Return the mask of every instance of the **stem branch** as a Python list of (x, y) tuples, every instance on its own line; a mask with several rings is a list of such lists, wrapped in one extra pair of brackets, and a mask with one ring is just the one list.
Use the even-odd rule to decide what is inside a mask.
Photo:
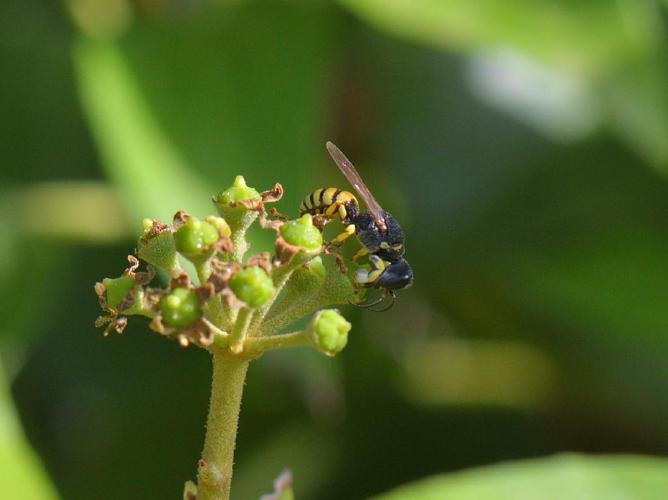
[(259, 332), (260, 326), (285, 285), (290, 278), (297, 266), (292, 266), (286, 265), (275, 270), (272, 277), (274, 282), (275, 290), (273, 298), (255, 312), (250, 325), (250, 329), (251, 335), (256, 336)]
[(249, 247), (249, 245), (245, 237), (246, 232), (248, 229), (258, 216), (258, 212), (254, 211), (246, 211), (241, 215), (237, 215), (237, 220), (235, 221), (229, 220), (232, 231), (231, 238), (233, 245), (233, 251), (231, 257), (232, 262), (240, 264), (243, 262), (243, 258)]
[(244, 347), (244, 343), (246, 339), (253, 314), (252, 310), (251, 310), (246, 307), (244, 307), (239, 310), (236, 321), (231, 333), (229, 345), (232, 352), (238, 354), (242, 352)]
[(310, 329), (305, 330), (278, 335), (259, 337), (249, 337), (246, 341), (244, 353), (250, 355), (258, 354), (266, 351), (293, 347), (308, 346), (313, 345)]

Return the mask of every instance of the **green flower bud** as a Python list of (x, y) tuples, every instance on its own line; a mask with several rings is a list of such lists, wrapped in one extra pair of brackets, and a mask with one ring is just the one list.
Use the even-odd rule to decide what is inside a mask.
[(175, 328), (185, 328), (191, 325), (201, 317), (200, 301), (195, 292), (191, 291), (186, 288), (176, 288), (169, 294), (164, 297), (160, 303), (160, 309), (162, 316), (163, 323), (167, 326)]
[(261, 196), (257, 190), (247, 185), (243, 176), (239, 175), (235, 179), (233, 185), (227, 189), (219, 193), (215, 199), (216, 203), (223, 205), (227, 205), (234, 202), (249, 200), (260, 200)]
[(176, 250), (173, 235), (170, 227), (166, 225), (150, 219), (144, 219), (142, 222), (144, 231), (138, 242), (137, 250), (137, 254), (140, 258), (156, 267), (164, 270), (170, 272), (178, 267), (178, 263)]
[(233, 276), (230, 282), (230, 287), (238, 299), (246, 303), (249, 307), (254, 308), (262, 306), (272, 298), (275, 292), (275, 288), (271, 279), (264, 270), (257, 266), (253, 266), (239, 271)]
[(105, 288), (105, 291), (107, 306), (112, 309), (116, 309), (122, 301), (133, 288), (135, 285), (135, 281), (133, 278), (126, 276), (122, 276), (118, 278), (105, 278), (102, 282)]
[(184, 224), (180, 226), (174, 234), (175, 247), (178, 252), (187, 257), (196, 257), (211, 253), (212, 247), (221, 237), (216, 226), (208, 222), (202, 221), (194, 217), (190, 217)]
[(286, 242), (295, 246), (301, 247), (308, 251), (319, 251), (323, 242), (322, 235), (319, 229), (313, 225), (313, 220), (311, 214), (305, 214), (296, 220), (286, 222), (281, 228), (281, 235)]
[(231, 229), (228, 223), (223, 218), (219, 217), (212, 216), (208, 216), (205, 220), (206, 222), (215, 226), (218, 231), (218, 233), (224, 237), (231, 237)]
[(318, 256), (309, 261), (304, 270), (307, 273), (315, 280), (321, 282), (325, 278), (327, 271), (320, 256)]
[(339, 353), (346, 346), (348, 339), (348, 334), (351, 328), (351, 324), (337, 311), (333, 309), (324, 310), (317, 314), (313, 322), (313, 332), (315, 343), (322, 352), (329, 356), (333, 356)]
[[(246, 185), (245, 179), (241, 176), (237, 176), (232, 186), (218, 194), (213, 200), (220, 215), (225, 218), (231, 229), (235, 233), (242, 236), (248, 228), (258, 217), (258, 212), (238, 202), (261, 202), (261, 196), (259, 192), (253, 188)], [(245, 246), (238, 241), (234, 241), (237, 251), (245, 252)]]
[(193, 481), (186, 481), (184, 485), (183, 498), (183, 500), (192, 500), (197, 498), (197, 487)]
[(145, 314), (145, 306), (144, 301), (146, 294), (145, 290), (140, 286), (136, 286), (133, 292), (133, 300), (132, 304), (128, 308), (121, 311), (124, 315)]

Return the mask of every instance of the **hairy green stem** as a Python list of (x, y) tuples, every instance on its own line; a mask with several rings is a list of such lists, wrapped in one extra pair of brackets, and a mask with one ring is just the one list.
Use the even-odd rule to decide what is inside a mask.
[(216, 350), (213, 354), (213, 373), (211, 394), (204, 446), (199, 466), (198, 481), (198, 500), (229, 500), (234, 458), (234, 453), (241, 401), (249, 360), (234, 356), (221, 350)]
[(239, 310), (236, 321), (231, 333), (229, 345), (232, 352), (236, 354), (241, 353), (244, 347), (244, 343), (246, 339), (253, 314), (253, 311), (245, 307)]
[(313, 294), (265, 319), (261, 325), (259, 336), (267, 336), (275, 333), (293, 323), (299, 319), (327, 306), (344, 304), (344, 302), (328, 297), (327, 291), (318, 290)]
[(232, 240), (234, 247), (232, 254), (232, 262), (237, 263), (242, 263), (244, 254), (247, 251), (248, 245), (245, 239), (243, 232), (237, 232), (232, 234)]
[(276, 300), (283, 288), (290, 278), (296, 267), (287, 265), (279, 268), (274, 272), (273, 278), (275, 289), (274, 295), (270, 301), (254, 312), (250, 327), (250, 331), (253, 336), (259, 334), (259, 329), (267, 314)]
[(209, 320), (203, 317), (204, 322), (213, 334), (214, 336), (214, 344), (219, 345), (223, 345), (227, 346), (229, 343), (229, 339), (230, 335), (225, 331), (221, 329)]
[(142, 308), (138, 308), (138, 309), (131, 311), (133, 312), (124, 311), (123, 314), (133, 314), (135, 315), (147, 317), (147, 318), (152, 319), (156, 317), (157, 313), (153, 310)]
[(259, 337), (251, 337), (247, 339), (245, 344), (244, 353), (250, 356), (271, 350), (287, 348), (313, 345), (312, 334), (311, 329), (278, 335)]
[[(222, 303), (222, 298), (218, 295), (214, 295), (205, 305), (205, 316), (213, 323), (226, 329), (230, 327), (230, 322)], [(200, 284), (201, 285), (205, 284), (208, 280), (211, 274), (210, 259), (207, 258), (199, 262), (193, 262), (195, 267)]]
[[(336, 305), (342, 305), (359, 301), (359, 296), (355, 293), (355, 289), (345, 274), (342, 274), (333, 258), (322, 259), (326, 270), (325, 278), (315, 287), (310, 287), (308, 281), (299, 281), (298, 286), (291, 288), (294, 280), (289, 281), (285, 290), (286, 298), (262, 320), (258, 336), (272, 335), (301, 318), (325, 307)], [(307, 285), (307, 290), (301, 289)]]
[(211, 274), (210, 259), (208, 258), (203, 258), (200, 260), (194, 260), (192, 261), (196, 271), (200, 284), (202, 285), (207, 282)]
[(219, 325), (225, 329), (229, 329), (230, 323), (227, 312), (223, 306), (221, 297), (217, 294), (207, 302), (205, 306), (205, 316), (212, 322), (217, 325)]
[(234, 222), (230, 221), (230, 225), (232, 229), (231, 239), (233, 244), (233, 249), (231, 257), (232, 262), (240, 264), (243, 262), (243, 258), (249, 247), (249, 245), (245, 237), (247, 231), (252, 224), (258, 217), (258, 212), (252, 211), (247, 211)]

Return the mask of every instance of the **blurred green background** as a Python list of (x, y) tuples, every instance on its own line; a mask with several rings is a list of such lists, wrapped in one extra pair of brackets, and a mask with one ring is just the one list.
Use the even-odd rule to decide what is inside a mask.
[[(144, 216), (168, 220), (180, 208), (202, 216), (213, 212), (208, 200), (240, 173), (261, 190), (280, 180), (287, 192), (278, 209), (296, 216), (298, 201), (315, 187), (348, 187), (322, 147), (331, 139), (350, 156), (382, 204), (402, 222), (416, 281), (391, 311), (381, 315), (347, 309), (354, 328), (348, 348), (334, 360), (306, 350), (269, 354), (251, 366), (242, 412), (233, 496), (243, 500), (270, 491), (273, 478), (286, 466), (293, 470), (298, 499), (363, 499), (426, 476), (514, 459), (530, 459), (565, 452), (666, 455), (668, 446), (668, 2), (623, 0), (425, 0), (255, 1), (233, 0), (11, 0), (0, 3), (0, 230), (0, 476), (14, 498), (120, 499), (179, 498), (184, 480), (192, 479), (202, 443), (211, 367), (206, 352), (181, 348), (149, 332), (141, 320), (133, 320), (123, 336), (104, 337), (92, 326), (99, 309), (92, 285), (123, 270)], [(664, 462), (630, 457), (593, 466), (583, 458), (567, 456), (552, 462), (563, 475), (548, 474), (539, 462), (493, 473), (512, 483), (516, 473), (539, 483), (525, 498), (540, 498), (541, 478), (596, 477), (590, 498), (604, 498), (642, 477), (626, 498), (666, 498), (668, 473)], [(492, 493), (471, 492), (467, 498), (505, 498), (495, 478), (482, 472)], [(465, 477), (456, 475), (449, 498), (465, 498)]]

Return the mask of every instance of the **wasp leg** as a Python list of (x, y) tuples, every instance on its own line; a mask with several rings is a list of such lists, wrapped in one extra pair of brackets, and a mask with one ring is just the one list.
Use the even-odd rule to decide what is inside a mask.
[(355, 283), (365, 286), (371, 286), (383, 273), (389, 264), (376, 255), (371, 254), (369, 258), (375, 269), (371, 271), (367, 271), (366, 269), (358, 269), (355, 275)]
[[(366, 304), (357, 304), (350, 302), (351, 304), (361, 308), (363, 308), (373, 312), (383, 312), (387, 311), (393, 307), (396, 301), (396, 294), (391, 290), (386, 290), (384, 294), (381, 297), (374, 301)], [(383, 302), (388, 295), (392, 298), (388, 306), (377, 309), (373, 307)]]
[(275, 208), (271, 207), (269, 211), (270, 215), (277, 219), (281, 221), (285, 221), (289, 220), (289, 217), (281, 213)]
[(357, 307), (363, 308), (365, 309), (369, 309), (383, 302), (385, 298), (385, 295), (382, 295), (380, 298), (372, 302), (365, 304), (360, 304), (349, 302), (351, 304)]
[(355, 262), (360, 258), (368, 254), (369, 252), (369, 250), (367, 248), (363, 247), (358, 251), (356, 252), (352, 258), (352, 261)]
[(342, 221), (346, 219), (347, 217), (347, 212), (346, 208), (344, 204), (339, 204), (337, 208), (338, 213), (339, 217)]
[(383, 312), (387, 311), (393, 307), (396, 301), (396, 294), (391, 290), (386, 290), (386, 294), (383, 296), (383, 300), (388, 294), (391, 298), (391, 300), (388, 306), (378, 309), (374, 309), (370, 307), (366, 309), (375, 312)]
[(340, 272), (343, 274), (346, 274), (348, 270), (343, 258), (340, 254), (331, 248), (327, 245), (325, 245), (324, 250), (325, 254), (334, 256), (335, 260)]
[(313, 216), (313, 224), (321, 231), (319, 232), (323, 232), (325, 226), (329, 221), (331, 219), (329, 219), (325, 216), (321, 214), (317, 214)]
[(354, 224), (349, 224), (344, 230), (344, 231), (334, 238), (329, 244), (335, 246), (340, 246), (350, 237), (355, 234), (356, 228)]

